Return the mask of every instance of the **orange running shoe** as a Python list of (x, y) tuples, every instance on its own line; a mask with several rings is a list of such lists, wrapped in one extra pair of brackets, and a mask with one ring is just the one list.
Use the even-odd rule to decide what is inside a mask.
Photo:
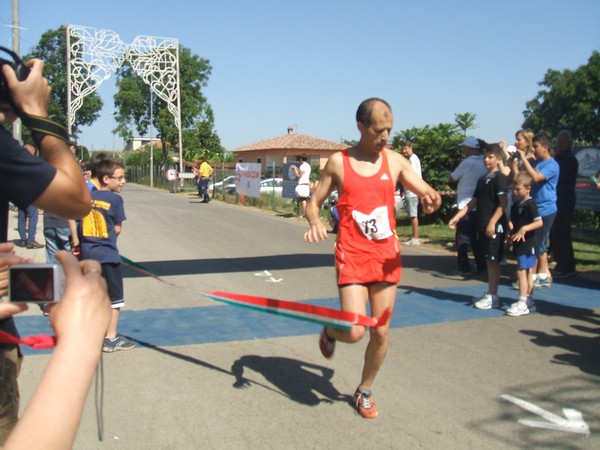
[(373, 398), (370, 391), (366, 392), (361, 390), (358, 388), (354, 395), (355, 408), (358, 414), (364, 418), (371, 419), (377, 417), (378, 413), (378, 409), (374, 402)]
[(329, 337), (326, 332), (326, 327), (324, 327), (321, 332), (319, 342), (319, 347), (321, 352), (324, 357), (328, 359), (332, 358), (335, 348), (336, 340)]

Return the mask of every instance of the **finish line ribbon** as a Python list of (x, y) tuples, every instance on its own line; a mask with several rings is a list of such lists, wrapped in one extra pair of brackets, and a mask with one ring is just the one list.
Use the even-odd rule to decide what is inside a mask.
[(197, 295), (203, 296), (213, 300), (236, 306), (248, 308), (263, 312), (315, 323), (343, 330), (350, 330), (354, 324), (374, 328), (387, 324), (391, 316), (391, 308), (387, 309), (380, 317), (370, 317), (351, 312), (297, 302), (254, 296), (217, 291), (208, 293), (189, 288), (185, 288), (166, 281), (142, 266), (122, 256), (121, 260), (124, 265), (137, 272), (179, 289), (185, 289)]
[(39, 350), (49, 349), (55, 346), (56, 342), (56, 337), (42, 334), (38, 335), (30, 336), (22, 338), (18, 338), (6, 332), (0, 330), (0, 344), (21, 344), (29, 346), (34, 349)]
[(208, 293), (198, 293), (214, 300), (230, 304), (236, 306), (244, 307), (268, 313), (280, 315), (296, 319), (320, 324), (344, 330), (349, 330), (354, 325), (361, 325), (367, 327), (378, 327), (386, 324), (390, 318), (391, 312), (390, 307), (378, 318), (369, 317), (355, 313), (301, 303), (246, 295), (221, 292), (216, 292)]
[[(391, 316), (391, 308), (386, 309), (380, 317), (370, 317), (356, 313), (297, 302), (217, 291), (208, 293), (189, 288), (182, 287), (164, 280), (144, 267), (126, 258), (121, 256), (122, 263), (126, 266), (139, 273), (176, 288), (186, 290), (198, 295), (231, 305), (310, 322), (343, 330), (350, 330), (354, 324), (374, 328), (388, 324)], [(56, 336), (42, 335), (29, 336), (21, 339), (0, 330), (0, 344), (5, 343), (23, 344), (39, 350), (53, 348), (56, 342)]]

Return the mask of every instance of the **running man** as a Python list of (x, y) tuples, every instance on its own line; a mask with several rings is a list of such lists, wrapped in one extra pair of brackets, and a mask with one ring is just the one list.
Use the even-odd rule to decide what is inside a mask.
[[(335, 249), (337, 282), (342, 310), (366, 315), (369, 300), (372, 317), (380, 317), (387, 308), (393, 309), (396, 296), (397, 285), (401, 277), (400, 243), (395, 231), (394, 192), (398, 181), (418, 195), (425, 213), (430, 214), (440, 208), (441, 200), (439, 194), (416, 174), (405, 157), (386, 148), (393, 124), (393, 117), (390, 105), (382, 99), (372, 98), (362, 102), (356, 113), (357, 126), (360, 133), (360, 140), (356, 146), (332, 155), (325, 166), (320, 181), (307, 206), (306, 214), (310, 229), (303, 235), (306, 242), (319, 242), (327, 238), (327, 229), (319, 217), (319, 208), (335, 187), (338, 191), (339, 230)], [(363, 418), (374, 418), (379, 413), (370, 392), (373, 384), (387, 353), (389, 330), (389, 323), (383, 326), (370, 329), (370, 339), (366, 350), (361, 380), (354, 395), (355, 409)], [(332, 358), (336, 342), (357, 343), (367, 331), (363, 326), (356, 325), (347, 331), (326, 327), (322, 330), (319, 343), (322, 354), (327, 358)]]

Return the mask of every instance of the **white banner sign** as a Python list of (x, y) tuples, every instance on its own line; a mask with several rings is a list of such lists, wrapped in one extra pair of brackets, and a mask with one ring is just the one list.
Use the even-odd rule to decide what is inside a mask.
[(261, 171), (262, 165), (259, 163), (236, 163), (236, 171), (235, 180), (236, 190), (239, 195), (244, 195), (257, 198), (260, 197), (260, 191)]

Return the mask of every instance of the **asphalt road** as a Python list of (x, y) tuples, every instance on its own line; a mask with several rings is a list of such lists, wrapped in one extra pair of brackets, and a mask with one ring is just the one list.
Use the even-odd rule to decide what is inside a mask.
[[(512, 319), (499, 310), (475, 311), (468, 300), (486, 289), (482, 279), (465, 281), (452, 275), (454, 257), (422, 247), (403, 249), (404, 274), (399, 289), (388, 357), (373, 390), (381, 414), (375, 420), (364, 420), (354, 413), (348, 402), (359, 380), (366, 340), (355, 345), (339, 345), (333, 360), (324, 360), (317, 347), (318, 325), (219, 304), (197, 293), (218, 290), (250, 294), (338, 307), (333, 267), (333, 236), (327, 242), (311, 246), (301, 240), (307, 225), (299, 220), (215, 201), (205, 205), (187, 194), (172, 194), (128, 184), (123, 192), (127, 217), (119, 243), (121, 254), (160, 276), (166, 283), (125, 270), (125, 305), (119, 330), (140, 343), (134, 351), (103, 355), (103, 442), (99, 442), (93, 387), (76, 442), (76, 449), (317, 448), (467, 448), (488, 449), (521, 448), (600, 449), (600, 297), (598, 285), (576, 278), (537, 293), (539, 313)], [(20, 378), (23, 403), (27, 402), (50, 355), (28, 351)], [(563, 407), (577, 410), (592, 432), (587, 436), (562, 430), (569, 426), (549, 414), (564, 418)], [(43, 318), (34, 310), (17, 320), (23, 335), (50, 331)], [(500, 292), (508, 304), (516, 293), (504, 285)], [(43, 250), (20, 250), (43, 262)], [(519, 420), (544, 422), (553, 429)]]

